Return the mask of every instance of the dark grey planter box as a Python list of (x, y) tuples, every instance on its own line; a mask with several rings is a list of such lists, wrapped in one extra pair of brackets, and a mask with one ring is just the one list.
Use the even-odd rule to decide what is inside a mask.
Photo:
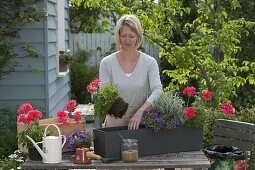
[(202, 146), (203, 133), (201, 128), (197, 128), (181, 127), (174, 129), (166, 130), (162, 130), (158, 132), (154, 132), (152, 129), (140, 128), (137, 130), (128, 130), (127, 127), (113, 127), (109, 128), (102, 128), (93, 130), (95, 136), (94, 143), (94, 150), (96, 154), (98, 154), (104, 158), (116, 158), (121, 159), (121, 139), (119, 133), (123, 138), (136, 139), (138, 140), (138, 148), (139, 156), (147, 156), (168, 153), (175, 152), (192, 151), (201, 150)]

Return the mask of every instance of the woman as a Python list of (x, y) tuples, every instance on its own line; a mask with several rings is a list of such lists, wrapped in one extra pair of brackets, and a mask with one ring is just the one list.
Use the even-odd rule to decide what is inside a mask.
[(101, 81), (101, 84), (100, 88), (102, 88), (109, 84), (113, 85), (118, 84), (118, 90), (120, 95), (129, 105), (128, 109), (126, 113), (121, 119), (117, 118), (107, 115), (105, 122), (105, 127), (122, 126), (128, 126), (128, 129), (138, 129), (144, 112), (152, 107), (154, 101), (161, 95), (162, 91), (162, 85), (160, 80), (158, 64), (154, 58), (142, 52), (137, 50), (140, 46), (142, 42), (143, 37), (140, 22), (136, 16), (132, 15), (124, 15), (118, 20), (115, 31), (115, 38), (116, 44), (119, 49), (120, 50), (102, 59), (100, 64), (99, 77)]

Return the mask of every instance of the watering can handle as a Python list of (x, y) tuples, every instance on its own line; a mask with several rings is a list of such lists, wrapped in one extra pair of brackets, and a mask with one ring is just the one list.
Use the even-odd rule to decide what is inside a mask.
[(44, 134), (44, 137), (46, 137), (47, 133), (46, 134), (47, 131), (50, 126), (54, 126), (57, 130), (60, 138), (61, 136), (60, 130), (57, 125), (54, 124), (50, 124), (46, 126), (48, 127), (45, 128)]
[(64, 145), (65, 145), (66, 141), (66, 136), (65, 135), (61, 135), (62, 138), (63, 136), (64, 140), (62, 144), (62, 149)]

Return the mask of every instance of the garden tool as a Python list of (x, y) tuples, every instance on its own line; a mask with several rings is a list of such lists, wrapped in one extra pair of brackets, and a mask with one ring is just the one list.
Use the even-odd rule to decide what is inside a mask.
[(89, 148), (77, 148), (76, 151), (76, 157), (74, 163), (79, 164), (89, 164), (93, 162), (90, 160), (100, 160), (104, 163), (108, 163), (119, 160), (115, 158), (103, 158), (99, 155), (95, 154), (91, 152), (90, 152)]
[[(42, 157), (43, 158), (42, 161), (44, 163), (61, 163), (62, 159), (62, 148), (64, 145), (66, 141), (66, 137), (63, 135), (61, 135), (59, 128), (54, 124), (49, 124), (45, 129), (44, 134), (43, 141), (39, 142), (36, 143), (32, 138), (26, 135), (26, 136), (33, 144)], [(50, 126), (54, 126), (57, 129), (59, 136), (46, 136), (47, 132), (47, 131)], [(38, 145), (38, 143), (42, 143), (42, 150)], [(62, 138), (64, 138), (63, 144), (62, 142)]]
[(116, 158), (103, 158), (99, 155), (95, 154), (91, 152), (87, 152), (86, 155), (88, 157), (91, 159), (97, 160), (101, 160), (103, 164), (104, 163), (109, 163), (120, 160)]

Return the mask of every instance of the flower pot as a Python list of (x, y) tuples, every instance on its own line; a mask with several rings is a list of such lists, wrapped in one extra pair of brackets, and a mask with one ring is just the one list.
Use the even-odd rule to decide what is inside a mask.
[(120, 159), (121, 157), (121, 146), (122, 140), (119, 135), (120, 134), (123, 138), (128, 139), (138, 139), (138, 150), (139, 156), (147, 156), (167, 153), (176, 152), (192, 151), (201, 150), (202, 146), (203, 133), (201, 128), (197, 128), (181, 127), (173, 129), (167, 130), (160, 130), (157, 132), (155, 132), (151, 129), (144, 128), (140, 128), (136, 130), (128, 130), (127, 127), (112, 127), (108, 128), (94, 129), (95, 140), (94, 141), (94, 147), (95, 153), (103, 157), (108, 157)]
[(68, 64), (60, 64), (59, 67), (59, 72), (66, 72), (68, 69)]
[[(42, 161), (42, 157), (35, 147), (32, 147), (28, 148), (28, 158), (31, 160), (38, 161)], [(39, 145), (41, 149), (42, 145), (42, 144)]]

